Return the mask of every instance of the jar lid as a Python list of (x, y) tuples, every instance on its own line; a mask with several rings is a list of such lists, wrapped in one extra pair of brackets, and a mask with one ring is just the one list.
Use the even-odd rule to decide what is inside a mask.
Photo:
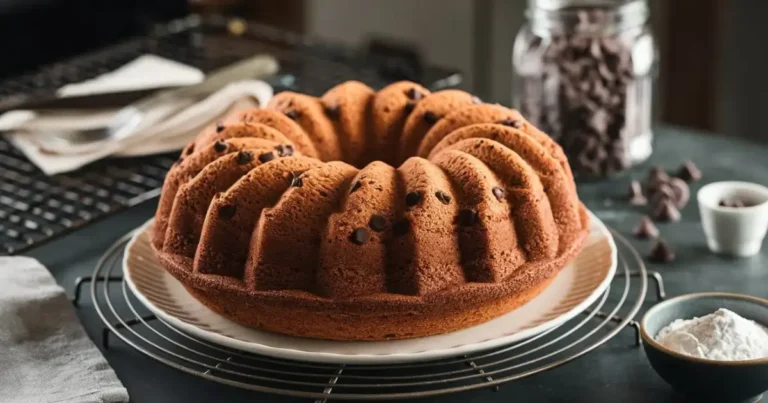
[(639, 1), (639, 0), (528, 0), (529, 6), (532, 9), (538, 9), (552, 11), (568, 8), (581, 7), (618, 7), (630, 3)]

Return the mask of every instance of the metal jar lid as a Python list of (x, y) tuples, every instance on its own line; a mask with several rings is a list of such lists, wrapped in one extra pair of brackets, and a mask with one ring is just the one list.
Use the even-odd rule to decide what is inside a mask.
[(536, 9), (550, 11), (554, 11), (568, 8), (589, 7), (619, 7), (634, 2), (645, 3), (645, 0), (528, 0), (530, 9)]

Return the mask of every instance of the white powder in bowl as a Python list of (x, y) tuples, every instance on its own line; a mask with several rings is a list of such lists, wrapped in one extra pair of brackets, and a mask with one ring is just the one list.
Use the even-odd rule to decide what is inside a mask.
[(722, 308), (713, 313), (702, 317), (689, 320), (677, 319), (662, 329), (656, 337), (658, 342), (671, 350), (694, 357), (706, 359), (728, 361), (768, 358), (768, 329), (729, 310)]

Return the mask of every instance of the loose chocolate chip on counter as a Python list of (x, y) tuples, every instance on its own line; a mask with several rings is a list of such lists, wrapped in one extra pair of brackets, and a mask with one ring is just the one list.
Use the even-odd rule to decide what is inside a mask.
[(659, 230), (648, 216), (644, 216), (633, 230), (633, 235), (637, 238), (643, 239), (654, 238), (659, 235)]
[(656, 188), (662, 184), (668, 183), (670, 179), (669, 175), (661, 168), (657, 166), (655, 166), (650, 169), (648, 177), (647, 184), (650, 189)]
[(263, 163), (266, 163), (275, 159), (276, 158), (274, 153), (272, 152), (266, 152), (259, 155), (259, 161)]
[(409, 192), (406, 196), (406, 204), (408, 207), (412, 207), (416, 205), (421, 201), (422, 197), (423, 197), (421, 192), (417, 192), (416, 191), (412, 192)]
[(395, 236), (401, 236), (405, 235), (409, 232), (410, 228), (410, 223), (407, 218), (403, 218), (403, 219), (399, 221), (393, 225), (392, 231)]
[(414, 101), (418, 101), (422, 99), (424, 94), (420, 92), (417, 88), (413, 87), (406, 91), (406, 96), (410, 99)]
[(364, 228), (358, 228), (354, 230), (351, 235), (350, 240), (354, 243), (360, 245), (367, 243), (370, 237), (368, 230)]
[(286, 157), (291, 156), (294, 154), (295, 150), (293, 146), (294, 145), (286, 144), (284, 145), (283, 144), (276, 146), (275, 149), (278, 154), (278, 156), (282, 157)]
[(642, 206), (647, 205), (648, 201), (646, 196), (643, 193), (642, 186), (640, 182), (636, 180), (632, 180), (630, 184), (629, 193), (629, 200), (631, 205), (636, 206)]
[(224, 142), (226, 141), (219, 140), (214, 143), (214, 149), (215, 151), (220, 153), (226, 151), (228, 148), (228, 143)]
[(386, 218), (380, 215), (374, 215), (370, 218), (369, 222), (369, 226), (373, 231), (380, 232), (386, 229)]
[(676, 206), (680, 209), (684, 208), (687, 204), (690, 198), (690, 189), (687, 183), (683, 180), (679, 178), (671, 178), (668, 184), (674, 193)]
[(675, 205), (673, 200), (663, 200), (656, 208), (654, 211), (653, 216), (656, 221), (667, 222), (678, 222), (681, 218), (681, 214)]
[(658, 239), (651, 248), (648, 255), (649, 260), (656, 262), (663, 263), (672, 262), (675, 258), (675, 253), (664, 240)]
[(450, 204), (451, 200), (451, 196), (441, 191), (437, 191), (435, 194), (436, 198), (441, 202), (446, 205)]
[(298, 119), (300, 117), (300, 113), (296, 110), (294, 109), (290, 109), (286, 111), (285, 110), (285, 115), (291, 119), (294, 120)]
[(416, 105), (414, 102), (410, 102), (410, 101), (405, 105), (404, 110), (406, 114), (410, 114), (414, 109)]
[(424, 113), (423, 118), (426, 123), (431, 125), (436, 123), (439, 119), (440, 117), (436, 114), (434, 112), (428, 111)]
[(720, 201), (719, 206), (723, 207), (736, 208), (741, 208), (746, 207), (746, 204), (742, 201), (738, 199), (726, 199)]
[(216, 125), (215, 129), (217, 133), (221, 133), (225, 128), (224, 124), (220, 121), (216, 123)]
[(340, 116), (340, 108), (338, 104), (333, 104), (335, 105), (329, 105), (325, 106), (324, 110), (326, 115), (330, 118), (334, 120), (337, 120)]
[(661, 204), (661, 202), (669, 200), (676, 204), (676, 195), (674, 191), (671, 186), (667, 183), (663, 183), (658, 187), (653, 189), (649, 189), (650, 194), (651, 192), (650, 202), (653, 207), (655, 207)]
[(350, 194), (355, 192), (356, 191), (361, 188), (362, 184), (362, 182), (360, 181), (356, 181), (353, 185), (351, 189), (350, 190)]
[(693, 161), (686, 161), (680, 168), (677, 175), (679, 178), (689, 183), (695, 182), (701, 179), (702, 174)]
[(239, 165), (243, 165), (252, 162), (254, 158), (253, 159), (253, 154), (249, 151), (243, 151), (245, 150), (238, 152), (237, 157), (237, 162)]
[(506, 194), (505, 190), (500, 187), (495, 187), (491, 190), (496, 199), (500, 202), (504, 200)]
[(230, 219), (235, 216), (236, 211), (236, 207), (233, 205), (222, 205), (218, 210), (218, 216), (223, 219)]
[(470, 227), (476, 224), (479, 219), (478, 214), (475, 210), (469, 209), (460, 209), (458, 216), (458, 222), (461, 226)]

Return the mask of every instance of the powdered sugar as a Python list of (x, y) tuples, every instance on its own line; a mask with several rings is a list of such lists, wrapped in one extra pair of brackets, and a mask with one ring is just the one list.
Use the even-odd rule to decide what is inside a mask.
[(666, 347), (683, 354), (705, 359), (729, 361), (768, 358), (768, 329), (729, 310), (722, 308), (711, 314), (702, 317), (689, 320), (678, 319), (663, 328), (656, 337), (657, 341)]

